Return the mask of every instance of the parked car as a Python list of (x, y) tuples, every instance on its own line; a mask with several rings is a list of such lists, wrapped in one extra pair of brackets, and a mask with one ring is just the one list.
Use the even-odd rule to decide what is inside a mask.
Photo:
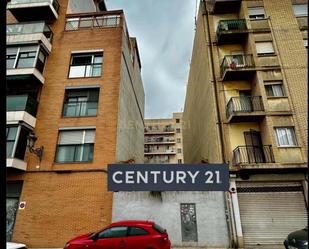
[(288, 249), (308, 249), (308, 227), (305, 228), (300, 230), (298, 230), (293, 232), (289, 234), (284, 242), (285, 248)]
[(6, 242), (6, 249), (27, 249), (27, 246), (25, 244), (10, 242)]
[(78, 249), (82, 248), (93, 249), (171, 249), (171, 244), (168, 236), (167, 231), (154, 222), (150, 221), (132, 220), (128, 220), (126, 221), (122, 221), (116, 222), (111, 224), (105, 228), (97, 232), (85, 234), (77, 237), (67, 242), (64, 249)]

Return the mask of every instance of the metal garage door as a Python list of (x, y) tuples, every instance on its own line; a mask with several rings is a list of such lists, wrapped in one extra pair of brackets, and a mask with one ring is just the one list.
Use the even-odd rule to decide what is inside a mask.
[(241, 220), (245, 245), (282, 244), (288, 233), (301, 229), (307, 226), (307, 210), (302, 189), (301, 183), (295, 182), (291, 182), (289, 183), (237, 183), (237, 188)]

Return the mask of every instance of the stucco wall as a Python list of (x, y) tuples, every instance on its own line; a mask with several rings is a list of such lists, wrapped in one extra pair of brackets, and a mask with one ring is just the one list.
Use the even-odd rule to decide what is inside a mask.
[[(228, 233), (224, 207), (222, 204), (224, 200), (224, 194), (220, 192), (176, 192), (162, 192), (161, 196), (153, 196), (148, 192), (137, 192), (133, 193), (127, 192), (122, 192), (114, 193), (113, 199), (114, 203), (112, 216), (112, 220), (115, 221), (129, 219), (141, 219), (154, 221), (166, 229), (173, 246), (182, 247), (198, 246), (217, 247), (228, 247)], [(180, 207), (180, 203), (196, 203), (196, 209), (198, 242), (182, 242), (181, 226)]]

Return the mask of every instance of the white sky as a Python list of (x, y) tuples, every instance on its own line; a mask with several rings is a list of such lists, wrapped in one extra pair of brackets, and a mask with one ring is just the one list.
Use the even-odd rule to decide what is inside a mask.
[(105, 0), (108, 11), (109, 10), (123, 9), (124, 11), (130, 36), (136, 37), (137, 39), (142, 66), (142, 76), (145, 93), (145, 118), (171, 118), (173, 112), (183, 111), (186, 87), (188, 79), (190, 60), (192, 51), (194, 34), (194, 22), (197, 0)]

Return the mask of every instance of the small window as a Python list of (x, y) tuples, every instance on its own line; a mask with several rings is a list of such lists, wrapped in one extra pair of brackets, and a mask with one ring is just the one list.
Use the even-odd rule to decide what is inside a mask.
[(273, 54), (275, 53), (272, 42), (256, 42), (256, 44), (255, 42), (256, 46), (257, 54), (259, 55), (264, 55)]
[(294, 16), (295, 15), (297, 17), (306, 17), (308, 14), (308, 4), (296, 4), (298, 5), (293, 5)]
[(71, 58), (71, 62), (69, 72), (69, 78), (91, 77), (93, 77), (101, 76), (102, 63), (103, 59), (103, 54), (102, 52), (100, 53), (93, 53), (77, 54), (73, 54)]
[(177, 149), (177, 153), (181, 153), (181, 149), (179, 149), (181, 148)]
[(182, 159), (178, 159), (178, 163), (181, 164), (182, 163)]
[(129, 227), (128, 236), (137, 236), (148, 235), (149, 233), (145, 230), (141, 228), (137, 227)]
[(59, 132), (59, 136), (58, 140), (56, 153), (56, 157), (55, 161), (60, 163), (71, 162), (89, 162), (93, 160), (93, 156), (95, 136), (95, 129), (88, 129), (86, 130), (64, 130)]
[(98, 234), (98, 239), (109, 238), (114, 238), (127, 237), (127, 227), (114, 227), (107, 229)]
[(272, 82), (274, 83), (265, 85), (266, 95), (269, 97), (283, 97), (285, 96), (283, 88), (282, 82)]
[(177, 143), (181, 143), (181, 138), (177, 138)]
[(16, 138), (18, 128), (17, 126), (13, 126), (11, 127), (7, 127), (6, 130), (6, 157), (9, 158), (13, 157), (13, 150)]
[(276, 128), (275, 129), (276, 136), (277, 140), (277, 143), (279, 147), (284, 147), (295, 146), (297, 145), (296, 140), (295, 132), (293, 127), (280, 127)]
[(265, 17), (265, 12), (264, 7), (250, 7), (248, 8), (249, 18), (252, 19), (264, 19)]
[(305, 48), (308, 48), (308, 40), (306, 39), (303, 40)]
[(180, 119), (176, 119), (176, 123), (180, 123)]
[(181, 128), (177, 128), (176, 131), (176, 133), (180, 133), (181, 130), (179, 129)]
[(65, 98), (63, 110), (63, 116), (66, 117), (73, 117), (92, 116), (96, 116), (98, 107), (99, 89), (100, 88), (95, 88), (91, 89), (74, 89), (67, 90), (65, 94)]

